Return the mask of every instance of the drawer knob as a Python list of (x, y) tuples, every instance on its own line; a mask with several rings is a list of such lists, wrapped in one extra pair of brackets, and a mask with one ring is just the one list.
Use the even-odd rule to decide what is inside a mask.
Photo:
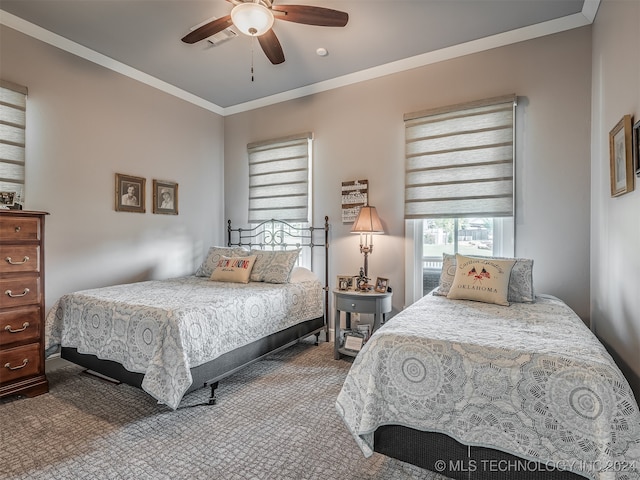
[(19, 294), (13, 294), (11, 290), (6, 290), (4, 293), (10, 297), (12, 298), (23, 297), (27, 295), (30, 291), (28, 288), (24, 288), (23, 293)]
[(10, 363), (8, 361), (4, 366), (4, 367), (9, 369), (10, 370), (17, 370), (25, 367), (28, 363), (28, 359), (26, 357), (23, 361), (22, 365), (12, 367)]
[(25, 255), (22, 261), (16, 261), (14, 262), (11, 257), (6, 257), (6, 259), (4, 260), (8, 261), (6, 262), (12, 265), (17, 265), (24, 264), (29, 261), (29, 257)]
[(355, 308), (356, 305), (354, 304), (356, 303), (352, 303), (351, 306), (353, 308)]
[(20, 232), (21, 228), (20, 226), (16, 226), (15, 228), (15, 232), (17, 233)]
[(30, 326), (29, 322), (24, 322), (22, 326), (22, 328), (16, 329), (11, 329), (13, 328), (9, 325), (6, 325), (4, 329), (10, 333), (17, 333), (21, 332), (25, 330)]

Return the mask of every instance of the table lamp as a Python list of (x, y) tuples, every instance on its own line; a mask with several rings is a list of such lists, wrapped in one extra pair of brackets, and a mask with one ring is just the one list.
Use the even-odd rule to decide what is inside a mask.
[(372, 253), (373, 249), (373, 234), (384, 234), (384, 229), (378, 215), (375, 207), (366, 205), (361, 207), (357, 217), (351, 229), (351, 233), (360, 233), (360, 251), (364, 256), (364, 274), (368, 279), (368, 255)]

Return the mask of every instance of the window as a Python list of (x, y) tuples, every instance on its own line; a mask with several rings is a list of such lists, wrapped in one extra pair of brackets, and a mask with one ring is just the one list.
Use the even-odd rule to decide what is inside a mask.
[(257, 223), (272, 219), (276, 219), (291, 222), (309, 222), (312, 217), (311, 204), (312, 142), (313, 136), (310, 132), (302, 135), (248, 144), (249, 164), (249, 223)]
[(26, 115), (26, 104), (27, 88), (4, 81), (0, 81), (0, 192), (3, 192), (0, 201), (2, 205), (20, 204), (24, 204), (25, 162), (25, 137)]
[(407, 224), (407, 238), (412, 248), (408, 248), (406, 288), (406, 301), (408, 305), (437, 285), (442, 262), (442, 253), (479, 255), (512, 256), (514, 252), (514, 160), (514, 122), (516, 99), (515, 94), (471, 103), (405, 115), (406, 166), (405, 171), (405, 217)]
[(511, 217), (499, 218), (484, 217), (486, 218), (452, 218), (428, 219), (423, 221), (423, 258), (430, 261), (431, 266), (435, 266), (436, 262), (441, 261), (443, 253), (482, 256), (509, 256), (513, 242), (508, 238), (503, 238), (502, 232), (508, 232), (513, 229)]

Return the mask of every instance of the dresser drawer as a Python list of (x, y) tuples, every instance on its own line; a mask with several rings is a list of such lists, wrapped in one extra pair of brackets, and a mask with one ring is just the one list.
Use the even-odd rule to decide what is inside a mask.
[(35, 343), (0, 351), (0, 384), (2, 384), (35, 375), (41, 373), (41, 362), (40, 345)]
[(37, 241), (41, 239), (40, 220), (36, 217), (15, 217), (17, 218), (6, 217), (0, 224), (0, 241)]
[(0, 347), (11, 344), (20, 343), (24, 344), (40, 340), (41, 310), (39, 306), (32, 306), (13, 309), (6, 311), (0, 311)]
[(336, 303), (336, 309), (342, 311), (347, 312), (370, 313), (376, 313), (376, 298), (372, 296), (368, 298), (364, 297), (344, 297), (342, 296), (337, 298)]
[(27, 276), (8, 279), (0, 279), (0, 308), (20, 307), (18, 306), (37, 304), (41, 302), (41, 294), (40, 285), (41, 279), (38, 277), (30, 277)]
[(40, 247), (37, 245), (2, 245), (2, 254), (0, 260), (0, 273), (40, 272)]

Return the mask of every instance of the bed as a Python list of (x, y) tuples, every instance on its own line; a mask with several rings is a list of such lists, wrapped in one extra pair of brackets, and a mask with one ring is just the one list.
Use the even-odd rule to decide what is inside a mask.
[[(336, 410), (366, 457), (378, 452), (457, 479), (640, 479), (640, 413), (629, 384), (602, 345), (571, 309), (559, 299), (550, 295), (534, 295), (530, 287), (528, 301), (509, 301), (506, 305), (476, 300), (452, 298), (451, 290), (457, 286), (451, 274), (439, 287), (394, 317), (375, 332), (356, 357), (336, 402)], [(459, 256), (452, 271), (464, 269), (467, 277), (477, 276), (484, 269), (466, 266)], [(525, 276), (521, 268), (513, 277)], [(448, 273), (445, 260), (443, 278)]]
[[(220, 380), (267, 355), (287, 347), (308, 336), (315, 335), (316, 345), (320, 334), (327, 331), (326, 315), (328, 298), (328, 216), (322, 227), (298, 227), (274, 219), (251, 228), (234, 228), (229, 220), (227, 247), (210, 247), (205, 259), (194, 275), (98, 288), (66, 294), (56, 301), (46, 316), (46, 352), (60, 351), (63, 358), (116, 381), (140, 387), (161, 403), (175, 410), (186, 393), (207, 386), (211, 387), (210, 405), (216, 402), (215, 391)], [(315, 257), (324, 257), (324, 269), (314, 269)], [(308, 257), (310, 269), (296, 264), (302, 256)]]

